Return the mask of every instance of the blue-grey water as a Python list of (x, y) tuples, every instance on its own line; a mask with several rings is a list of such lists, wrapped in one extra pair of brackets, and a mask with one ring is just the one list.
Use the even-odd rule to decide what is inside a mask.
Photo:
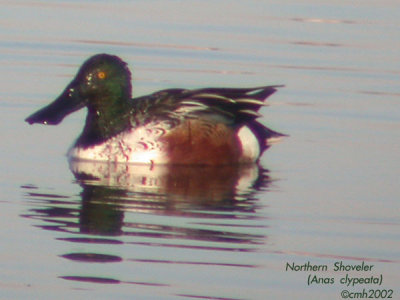
[[(398, 33), (400, 13), (399, 1), (192, 1), (0, 1), (0, 101), (1, 143), (0, 252), (0, 299), (344, 299), (343, 290), (353, 293), (376, 291), (387, 298), (393, 290), (392, 299), (400, 299), (399, 279), (400, 245), (399, 225), (400, 171), (400, 42)], [(172, 87), (194, 88), (214, 86), (244, 87), (271, 84), (285, 84), (269, 101), (270, 105), (262, 110), (262, 122), (289, 136), (267, 151), (258, 165), (240, 168), (144, 167), (90, 163), (68, 162), (65, 153), (82, 129), (86, 111), (74, 113), (57, 126), (28, 126), (24, 118), (56, 97), (70, 81), (82, 62), (93, 54), (103, 52), (120, 55), (133, 70), (134, 96)], [(327, 266), (327, 270), (292, 270), (286, 266), (308, 264)], [(334, 270), (336, 261), (348, 266), (371, 265), (371, 270)], [(365, 281), (354, 285), (340, 282), (347, 275)]]

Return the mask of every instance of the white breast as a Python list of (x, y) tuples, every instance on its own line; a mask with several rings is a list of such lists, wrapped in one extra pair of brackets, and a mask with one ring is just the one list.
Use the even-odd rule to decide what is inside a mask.
[(74, 147), (69, 150), (68, 157), (84, 160), (121, 162), (126, 163), (162, 164), (168, 162), (164, 147), (158, 140), (166, 132), (162, 127), (152, 126), (146, 127), (139, 127), (120, 134), (108, 140), (101, 144), (86, 148), (78, 147)]

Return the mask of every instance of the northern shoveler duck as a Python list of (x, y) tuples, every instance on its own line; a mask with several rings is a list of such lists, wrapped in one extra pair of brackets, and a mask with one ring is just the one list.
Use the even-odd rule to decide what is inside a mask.
[(83, 107), (87, 107), (88, 111), (85, 125), (83, 131), (69, 151), (68, 157), (86, 160), (157, 164), (193, 164), (214, 165), (248, 163), (257, 161), (262, 153), (268, 148), (272, 140), (284, 136), (260, 124), (256, 119), (260, 116), (257, 111), (263, 106), (266, 98), (275, 92), (278, 86), (267, 86), (251, 88), (207, 88), (191, 90), (185, 89), (168, 89), (159, 91), (149, 95), (131, 99), (131, 74), (126, 63), (116, 56), (105, 54), (98, 54), (88, 59), (81, 67), (76, 76), (59, 97), (52, 103), (25, 119), (29, 124), (38, 123), (55, 125), (61, 122), (65, 116)]

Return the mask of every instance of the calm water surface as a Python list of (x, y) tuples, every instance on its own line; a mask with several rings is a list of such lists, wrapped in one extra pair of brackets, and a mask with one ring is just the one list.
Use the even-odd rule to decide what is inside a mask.
[[(400, 115), (400, 76), (399, 4), (395, 1), (365, 1), (358, 3), (338, 1), (134, 1), (0, 1), (0, 56), (1, 70), (0, 111), (2, 147), (0, 214), (0, 299), (337, 299), (341, 299), (341, 291), (358, 292), (363, 289), (393, 290), (393, 299), (400, 299), (399, 279), (400, 245), (399, 225)], [(164, 88), (222, 86), (242, 87), (270, 84), (286, 84), (270, 100), (270, 106), (262, 110), (263, 122), (290, 136), (266, 152), (258, 165), (236, 168), (146, 167), (67, 161), (64, 154), (82, 129), (85, 111), (71, 115), (58, 126), (29, 126), (23, 121), (26, 116), (58, 96), (86, 58), (98, 52), (117, 54), (128, 62), (134, 73), (134, 94), (138, 96)], [(339, 280), (347, 275), (353, 278), (382, 278), (382, 285), (370, 283), (346, 287)], [(372, 271), (334, 271), (334, 263), (342, 261), (344, 265), (373, 264)], [(327, 265), (328, 271), (289, 271), (286, 264), (305, 265)], [(321, 281), (307, 285), (309, 275)], [(335, 283), (321, 283), (332, 277)]]

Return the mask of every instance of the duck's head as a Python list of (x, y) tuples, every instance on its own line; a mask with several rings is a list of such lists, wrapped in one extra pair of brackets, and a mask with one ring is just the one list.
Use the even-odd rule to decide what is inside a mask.
[(55, 125), (61, 122), (65, 116), (77, 110), (86, 106), (90, 112), (99, 115), (105, 113), (109, 114), (115, 111), (124, 109), (131, 97), (131, 74), (126, 63), (122, 61), (119, 57), (106, 54), (98, 54), (88, 59), (80, 68), (76, 76), (59, 97), (55, 101), (26, 118), (25, 121), (31, 124), (36, 123)]

